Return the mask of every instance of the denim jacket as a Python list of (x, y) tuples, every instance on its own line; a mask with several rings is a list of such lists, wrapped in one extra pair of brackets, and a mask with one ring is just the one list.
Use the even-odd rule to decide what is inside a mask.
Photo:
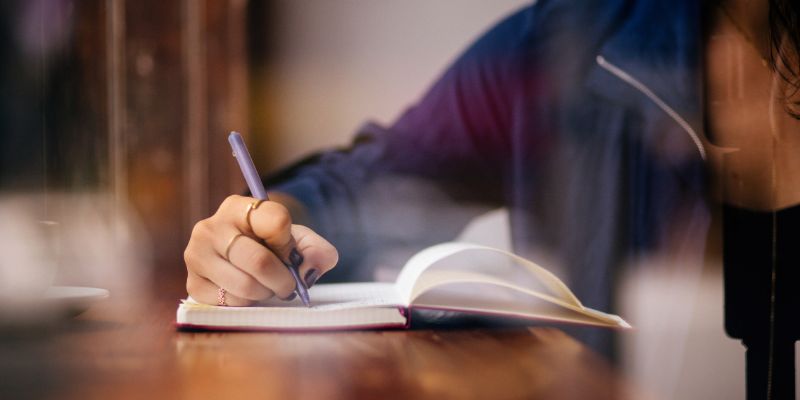
[(706, 184), (707, 142), (703, 133), (702, 63), (703, 7), (695, 0), (626, 0), (540, 0), (498, 23), (468, 48), (429, 89), (424, 96), (388, 128), (369, 122), (358, 132), (351, 147), (317, 154), (267, 179), (274, 189), (292, 194), (309, 209), (315, 229), (338, 246), (342, 261), (335, 273), (353, 275), (368, 254), (394, 247), (415, 248), (453, 238), (468, 219), (484, 209), (501, 206), (509, 209), (514, 250), (536, 260), (542, 251), (560, 268), (569, 285), (587, 306), (614, 312), (614, 288), (623, 265), (656, 252), (677, 263), (700, 263), (710, 216)]

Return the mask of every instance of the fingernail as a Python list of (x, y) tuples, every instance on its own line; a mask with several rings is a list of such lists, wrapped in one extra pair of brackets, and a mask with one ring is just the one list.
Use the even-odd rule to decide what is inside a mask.
[(293, 249), (290, 253), (289, 257), (289, 261), (292, 267), (297, 268), (302, 264), (304, 260), (302, 255), (296, 250), (298, 249)]
[(316, 269), (311, 269), (307, 271), (307, 272), (304, 279), (307, 287), (310, 288), (316, 282), (319, 277), (319, 271)]
[(289, 296), (282, 300), (287, 301), (291, 301), (295, 299), (297, 295), (296, 292), (292, 292)]

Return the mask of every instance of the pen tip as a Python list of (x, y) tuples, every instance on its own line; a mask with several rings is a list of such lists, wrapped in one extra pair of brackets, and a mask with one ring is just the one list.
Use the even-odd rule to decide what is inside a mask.
[(310, 301), (310, 297), (308, 291), (308, 289), (303, 285), (301, 281), (298, 281), (298, 286), (296, 287), (296, 291), (304, 305), (307, 307), (311, 307)]

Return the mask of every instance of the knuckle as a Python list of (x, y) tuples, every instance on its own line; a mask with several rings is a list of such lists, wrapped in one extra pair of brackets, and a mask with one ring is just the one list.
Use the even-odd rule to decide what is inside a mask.
[(218, 209), (218, 213), (228, 209), (232, 207), (239, 202), (239, 199), (243, 197), (242, 196), (236, 195), (229, 195), (222, 201)]
[(183, 256), (183, 258), (185, 263), (188, 268), (193, 261), (193, 256), (189, 246), (188, 245), (184, 251)]
[(288, 210), (283, 206), (275, 202), (270, 208), (268, 213), (263, 223), (266, 231), (271, 234), (275, 234), (285, 232), (291, 228), (292, 220)]
[(264, 230), (268, 235), (272, 236), (276, 236), (288, 230), (292, 223), (291, 219), (286, 217), (282, 215), (270, 215), (268, 219), (264, 223)]
[(209, 219), (204, 219), (197, 222), (193, 227), (190, 240), (194, 239), (198, 239), (206, 236), (210, 231), (210, 225), (211, 223)]
[(194, 248), (191, 244), (186, 247), (183, 255), (184, 259), (187, 269), (194, 269), (198, 261), (197, 253)]
[(197, 288), (197, 282), (190, 276), (188, 276), (186, 282), (186, 290), (189, 295), (192, 295), (196, 292)]

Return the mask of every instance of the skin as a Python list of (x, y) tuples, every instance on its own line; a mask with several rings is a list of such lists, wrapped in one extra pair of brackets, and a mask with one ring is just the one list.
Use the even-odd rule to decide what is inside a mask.
[[(265, 201), (256, 209), (251, 212), (249, 225), (246, 219), (246, 208), (256, 199), (234, 195), (224, 200), (214, 215), (197, 223), (184, 253), (184, 257), (188, 272), (186, 285), (188, 294), (197, 301), (208, 304), (217, 304), (219, 287), (226, 288), (226, 304), (230, 306), (248, 306), (275, 296), (284, 299), (293, 299), (296, 283), (281, 260), (288, 260), (290, 252), (295, 249), (304, 257), (298, 269), (300, 276), (313, 285), (313, 270), (317, 270), (317, 278), (333, 268), (338, 260), (338, 253), (330, 243), (307, 227), (293, 223), (289, 209), (277, 201)], [(230, 244), (229, 261), (224, 256), (228, 242), (239, 233), (243, 234)]]
[(706, 110), (708, 134), (712, 156), (711, 171), (718, 186), (720, 201), (743, 208), (761, 211), (780, 210), (800, 203), (800, 157), (796, 156), (800, 150), (800, 123), (785, 112), (783, 94), (787, 91), (786, 84), (762, 61), (769, 55), (768, 6), (767, 0), (729, 0), (722, 3), (730, 16), (716, 8), (711, 20), (705, 55), (706, 97)]

